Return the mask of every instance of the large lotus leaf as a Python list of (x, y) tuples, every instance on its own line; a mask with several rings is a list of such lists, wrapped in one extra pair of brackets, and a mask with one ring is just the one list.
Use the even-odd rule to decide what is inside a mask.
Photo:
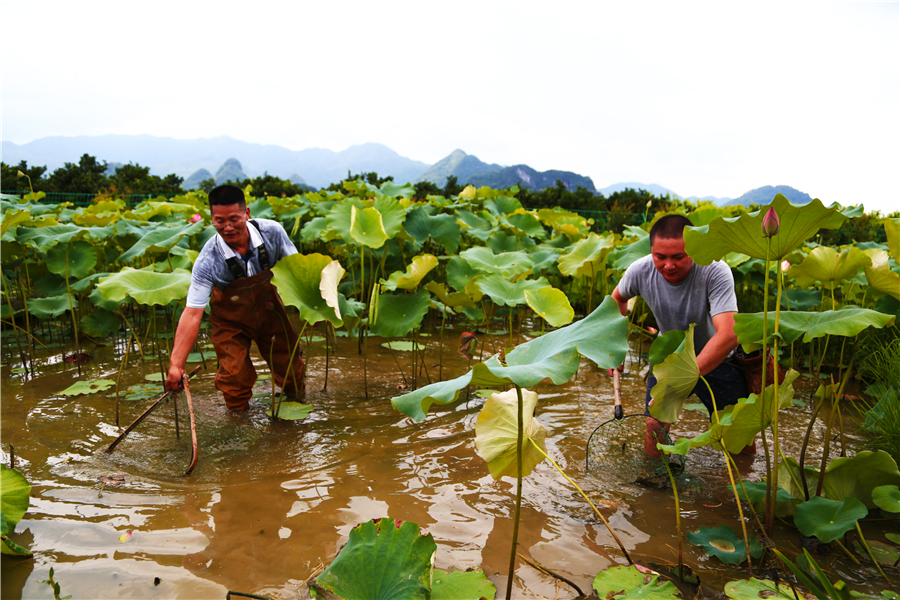
[(377, 314), (375, 322), (370, 323), (372, 334), (388, 338), (403, 337), (420, 325), (430, 306), (430, 294), (426, 289), (421, 289), (414, 294), (383, 294), (379, 296)]
[(795, 596), (790, 586), (784, 583), (763, 579), (750, 578), (749, 580), (745, 580), (731, 581), (724, 586), (725, 595), (734, 600), (759, 600), (763, 599), (772, 600), (796, 600)]
[(623, 270), (639, 259), (651, 254), (651, 246), (649, 237), (643, 237), (628, 245), (623, 247), (617, 252), (616, 257), (613, 263), (616, 269)]
[(333, 262), (330, 257), (316, 253), (311, 255), (296, 254), (290, 255), (280, 260), (272, 269), (273, 276), (272, 282), (278, 289), (280, 297), (286, 306), (293, 306), (299, 310), (301, 318), (311, 324), (326, 320), (339, 327), (342, 323), (340, 319), (336, 318), (335, 311), (323, 297), (320, 287), (324, 269)]
[(58, 244), (45, 253), (46, 266), (50, 272), (62, 276), (67, 276), (71, 278), (79, 279), (88, 275), (97, 263), (97, 251), (93, 245), (84, 241), (77, 241), (70, 244)]
[[(481, 409), (477, 418), (475, 444), (477, 452), (488, 464), (489, 471), (494, 479), (498, 480), (504, 476), (516, 477), (518, 469), (517, 454), (518, 419), (518, 401), (516, 388), (505, 392), (492, 394)], [(521, 388), (523, 407), (522, 475), (527, 476), (545, 457), (528, 440), (532, 440), (546, 454), (545, 438), (548, 430), (533, 417), (539, 396), (535, 392)]]
[(385, 181), (379, 189), (380, 194), (391, 196), (395, 198), (404, 198), (411, 199), (415, 197), (416, 193), (415, 187), (409, 183), (402, 184), (398, 184), (392, 181)]
[(142, 221), (148, 221), (156, 217), (169, 217), (174, 213), (195, 213), (197, 208), (191, 205), (164, 201), (157, 201), (149, 200), (141, 203), (132, 210), (125, 213), (126, 218)]
[(385, 230), (381, 213), (373, 207), (362, 209), (351, 206), (350, 235), (355, 242), (361, 245), (376, 249), (381, 247), (389, 238)]
[[(63, 295), (67, 293), (66, 279), (51, 273), (49, 273), (33, 282), (35, 292), (41, 296), (48, 297)], [(78, 282), (75, 284), (71, 284), (72, 289), (76, 289)]]
[(328, 306), (334, 310), (336, 319), (341, 320), (340, 302), (338, 289), (338, 285), (341, 279), (346, 272), (336, 259), (326, 266), (322, 271), (319, 286), (320, 293)]
[(447, 289), (446, 285), (434, 281), (430, 281), (423, 286), (436, 296), (445, 305), (452, 308), (455, 308), (464, 306), (474, 308), (476, 305), (469, 296), (462, 292), (456, 292), (450, 293)]
[(620, 565), (600, 571), (593, 580), (592, 586), (598, 597), (602, 599), (613, 598), (617, 600), (677, 600), (681, 598), (676, 587), (672, 581), (658, 582), (660, 575), (654, 572), (650, 573), (641, 572), (633, 565), (624, 566)]
[(668, 357), (672, 354), (681, 350), (683, 346), (686, 335), (683, 331), (672, 330), (658, 336), (651, 344), (648, 354), (648, 361), (651, 366), (655, 366), (662, 363)]
[(484, 186), (478, 189), (478, 197), (490, 197), (490, 199), (484, 202), (484, 208), (497, 216), (504, 215), (510, 215), (523, 208), (521, 202), (516, 198), (504, 195), (503, 193)]
[(546, 237), (546, 231), (538, 218), (532, 212), (522, 208), (514, 210), (514, 213), (500, 218), (510, 228), (516, 237), (523, 237), (528, 236), (540, 239)]
[(731, 413), (726, 413), (720, 416), (720, 421), (717, 423), (710, 423), (707, 431), (692, 438), (686, 437), (681, 437), (673, 444), (669, 445), (658, 443), (657, 447), (667, 454), (675, 454), (686, 456), (691, 448), (710, 446), (720, 451), (724, 450), (723, 440), (727, 432), (731, 425)]
[(539, 280), (519, 279), (513, 282), (499, 274), (491, 274), (478, 280), (477, 284), (478, 288), (483, 294), (488, 295), (495, 304), (507, 306), (517, 306), (526, 302), (526, 290), (536, 291), (549, 286), (548, 280), (542, 276)]
[[(95, 288), (88, 297), (92, 304), (99, 308), (114, 312), (120, 309), (125, 302), (122, 300), (107, 300), (103, 295), (99, 288)], [(104, 273), (104, 277), (110, 275)]]
[(900, 261), (900, 218), (886, 218), (884, 221), (884, 227), (887, 239), (887, 245), (891, 254), (896, 261)]
[(477, 600), (494, 598), (496, 594), (496, 587), (481, 570), (467, 571), (444, 571), (436, 568), (433, 573), (431, 600)]
[[(745, 542), (739, 539), (737, 533), (730, 527), (724, 526), (714, 528), (700, 527), (697, 531), (688, 533), (686, 537), (693, 544), (703, 547), (708, 555), (715, 556), (727, 564), (739, 564), (744, 560), (747, 548)], [(753, 558), (760, 558), (763, 548), (755, 537), (750, 540), (750, 553)]]
[(4, 465), (0, 465), (0, 509), (8, 527), (13, 530), (29, 508), (31, 486), (21, 473)]
[[(779, 319), (779, 336), (785, 343), (791, 343), (802, 337), (803, 342), (830, 335), (851, 337), (870, 327), (882, 328), (893, 324), (896, 317), (871, 310), (852, 306), (833, 311), (815, 312), (781, 311)], [(763, 313), (737, 313), (735, 317), (735, 333), (746, 352), (761, 348), (763, 337)], [(770, 345), (775, 337), (775, 311), (769, 311), (768, 320), (768, 338)]]
[(849, 247), (839, 253), (833, 248), (825, 246), (818, 246), (811, 251), (799, 265), (795, 265), (790, 268), (787, 274), (795, 279), (798, 284), (803, 287), (808, 287), (817, 282), (821, 282), (826, 289), (833, 289), (839, 286), (841, 281), (853, 279), (860, 269), (870, 265), (870, 260), (865, 252), (854, 246)]
[(831, 499), (841, 501), (847, 498), (855, 498), (860, 501), (869, 509), (876, 507), (872, 497), (873, 489), (883, 485), (900, 485), (900, 470), (891, 455), (880, 450), (875, 452), (869, 451), (861, 451), (852, 457), (837, 457), (831, 460), (825, 470), (823, 486), (823, 495)]
[(122, 301), (128, 296), (141, 305), (166, 305), (175, 300), (180, 300), (185, 298), (190, 285), (191, 275), (188, 270), (178, 269), (170, 273), (158, 273), (125, 267), (122, 271), (103, 280), (97, 287), (106, 300)]
[(507, 252), (495, 255), (493, 251), (486, 247), (473, 247), (459, 254), (473, 269), (486, 274), (497, 274), (508, 278), (527, 273), (532, 269), (533, 263), (530, 257), (524, 252)]
[(404, 395), (391, 399), (394, 408), (417, 421), (423, 421), (431, 405), (435, 403), (442, 405), (450, 404), (458, 399), (460, 391), (465, 388), (471, 383), (473, 376), (472, 370), (457, 378), (434, 383)]
[(80, 324), (80, 328), (88, 335), (97, 338), (103, 338), (119, 330), (121, 324), (118, 316), (113, 312), (102, 309), (98, 309), (81, 319)]
[(54, 319), (72, 308), (78, 308), (78, 303), (76, 297), (71, 299), (72, 305), (69, 304), (70, 300), (68, 296), (64, 294), (48, 298), (34, 298), (28, 301), (28, 312), (39, 318), (46, 319)]
[(404, 223), (404, 229), (417, 243), (422, 244), (430, 237), (446, 249), (447, 253), (452, 255), (457, 253), (461, 233), (461, 229), (456, 217), (449, 214), (434, 214), (437, 209), (430, 206), (421, 206), (410, 211)]
[(532, 274), (536, 276), (543, 275), (559, 275), (558, 263), (560, 254), (557, 250), (536, 250), (530, 254), (533, 261)]
[(405, 289), (403, 290), (415, 289), (426, 275), (437, 266), (438, 262), (437, 258), (430, 254), (425, 254), (414, 258), (407, 269), (403, 272), (398, 271), (392, 274), (388, 280), (381, 280), (381, 285), (389, 290)]
[(694, 346), (693, 333), (694, 326), (693, 323), (685, 334), (684, 346), (681, 350), (670, 355), (660, 364), (653, 368), (653, 374), (657, 379), (657, 383), (651, 390), (652, 403), (650, 407), (650, 413), (655, 419), (667, 423), (672, 423), (676, 422), (686, 401), (691, 394), (700, 377), (700, 373)]
[(900, 300), (900, 274), (891, 270), (888, 253), (883, 250), (877, 249), (865, 250), (866, 255), (870, 258), (871, 264), (864, 267), (867, 281), (872, 287), (897, 299)]
[(790, 310), (808, 311), (821, 305), (823, 296), (821, 290), (807, 290), (792, 289), (788, 290), (783, 290), (781, 305), (783, 309)]
[(481, 272), (472, 267), (469, 263), (458, 255), (450, 257), (448, 262), (446, 272), (448, 284), (455, 290), (462, 292), (473, 278), (477, 277)]
[(461, 231), (483, 242), (487, 240), (494, 227), (498, 224), (497, 219), (488, 213), (484, 212), (481, 216), (465, 209), (458, 209), (455, 214), (458, 222), (461, 226)]
[(570, 324), (574, 318), (574, 311), (565, 293), (551, 286), (548, 286), (534, 291), (525, 289), (525, 298), (528, 306), (547, 321), (553, 327), (560, 327)]
[(761, 397), (755, 394), (726, 409), (731, 411), (732, 417), (730, 426), (724, 437), (724, 445), (729, 452), (738, 453), (753, 441), (757, 435), (773, 423), (775, 412), (779, 409), (791, 406), (794, 395), (793, 382), (800, 374), (794, 370), (790, 370), (786, 373), (784, 381), (778, 388), (779, 406), (775, 406), (774, 384), (767, 386)]
[(875, 505), (886, 512), (895, 513), (900, 512), (900, 488), (896, 485), (881, 485), (872, 490), (872, 500)]
[(0, 237), (6, 234), (9, 230), (29, 221), (31, 218), (31, 213), (26, 210), (9, 209), (2, 213), (2, 222), (0, 222)]
[(374, 204), (373, 208), (379, 213), (385, 233), (388, 239), (392, 239), (403, 230), (403, 225), (406, 218), (406, 210), (400, 202), (393, 197), (385, 195), (377, 195)]
[(718, 217), (706, 226), (686, 228), (684, 233), (685, 247), (688, 254), (697, 264), (707, 265), (731, 252), (738, 252), (765, 261), (769, 239), (771, 243), (768, 258), (774, 261), (783, 259), (821, 229), (835, 229), (841, 226), (845, 220), (862, 214), (862, 206), (845, 209), (836, 203), (826, 208), (817, 198), (804, 205), (794, 205), (784, 195), (777, 194), (770, 205), (778, 214), (780, 225), (779, 233), (768, 239), (763, 237), (761, 224), (769, 207), (733, 218)]
[(615, 241), (613, 236), (602, 237), (592, 232), (587, 237), (575, 243), (570, 252), (561, 256), (559, 260), (559, 271), (566, 276), (595, 277), (598, 273), (602, 275), (602, 268), (606, 260), (606, 256), (615, 245)]
[(173, 227), (160, 226), (145, 234), (127, 251), (120, 256), (118, 260), (128, 262), (135, 258), (143, 256), (148, 252), (158, 253), (167, 252), (184, 238), (195, 235), (206, 226), (204, 222), (198, 221), (197, 223), (177, 225)]
[(861, 501), (848, 496), (843, 502), (818, 496), (814, 496), (807, 501), (797, 505), (794, 510), (794, 524), (801, 533), (806, 536), (815, 537), (825, 544), (840, 538), (847, 532), (855, 528), (857, 520), (867, 517), (868, 511)]
[(107, 238), (115, 234), (115, 226), (99, 227), (80, 227), (68, 224), (44, 227), (28, 228), (18, 227), (16, 240), (20, 243), (29, 245), (45, 252), (57, 244), (70, 242), (78, 240), (86, 240), (99, 241)]
[(300, 233), (301, 241), (308, 243), (320, 238), (325, 231), (330, 231), (327, 226), (327, 222), (325, 217), (317, 217), (312, 219), (303, 226)]
[(356, 243), (350, 232), (352, 213), (354, 207), (360, 210), (365, 208), (363, 201), (355, 197), (349, 197), (341, 200), (333, 204), (325, 216), (325, 228), (329, 230), (333, 230), (338, 237), (348, 243), (352, 244)]
[(349, 299), (343, 294), (339, 292), (338, 299), (339, 310), (345, 330), (352, 331), (358, 326), (361, 320), (360, 315), (365, 308), (365, 304), (353, 299)]
[(116, 384), (115, 380), (100, 379), (88, 381), (79, 381), (59, 393), (59, 395), (66, 396), (72, 396), (94, 394), (108, 389)]
[(430, 595), (434, 555), (436, 551), (436, 545), (431, 535), (421, 536), (417, 523), (405, 522), (398, 525), (391, 518), (382, 518), (377, 523), (370, 521), (359, 525), (351, 530), (348, 542), (331, 564), (315, 579), (315, 585), (331, 592), (343, 599), (402, 600), (429, 599)]

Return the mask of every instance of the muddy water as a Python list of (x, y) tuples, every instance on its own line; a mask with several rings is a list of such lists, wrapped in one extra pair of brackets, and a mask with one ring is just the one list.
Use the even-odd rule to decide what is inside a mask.
[[(118, 433), (111, 390), (88, 396), (64, 398), (57, 393), (79, 379), (76, 369), (52, 354), (39, 361), (37, 378), (26, 382), (5, 361), (2, 374), (2, 442), (15, 445), (19, 468), (33, 485), (31, 506), (13, 538), (35, 551), (34, 559), (3, 559), (2, 598), (51, 598), (51, 589), (43, 582), (51, 566), (64, 594), (79, 598), (224, 598), (228, 589), (282, 598), (308, 597), (302, 582), (332, 560), (358, 522), (384, 516), (416, 522), (437, 541), (436, 567), (447, 569), (482, 568), (497, 586), (499, 598), (505, 593), (515, 495), (515, 480), (494, 481), (474, 448), (474, 427), (483, 399), (474, 395), (453, 405), (433, 407), (424, 423), (417, 423), (393, 409), (390, 400), (404, 381), (394, 357), (411, 384), (411, 354), (390, 352), (371, 338), (368, 357), (368, 399), (363, 387), (363, 362), (355, 340), (341, 338), (329, 364), (327, 392), (322, 343), (313, 344), (308, 373), (308, 401), (316, 408), (305, 421), (271, 423), (261, 399), (245, 414), (229, 414), (213, 387), (213, 365), (195, 377), (192, 387), (200, 439), (200, 463), (190, 477), (180, 476), (190, 460), (189, 437), (183, 404), (177, 440), (172, 404), (165, 404), (109, 455), (103, 451)], [(568, 385), (539, 385), (538, 419), (548, 428), (547, 445), (550, 455), (597, 500), (635, 560), (672, 564), (678, 558), (672, 493), (630, 485), (585, 473), (585, 445), (594, 427), (612, 416), (612, 383), (603, 371), (585, 363)], [(521, 555), (571, 580), (587, 593), (597, 571), (625, 561), (607, 530), (565, 480), (545, 461), (526, 479), (519, 542)], [(727, 478), (722, 459), (711, 452), (698, 452), (689, 464), (705, 485), (682, 504), (684, 530), (727, 524), (738, 528), (736, 506), (724, 488)], [(573, 598), (575, 590), (519, 561), (514, 598)], [(685, 542), (685, 558), (713, 589), (746, 574), (705, 556)], [(626, 414), (642, 411), (644, 385), (641, 365), (630, 360), (622, 388)], [(809, 415), (805, 405), (784, 411), (785, 452), (796, 456)], [(84, 375), (89, 379), (115, 379), (121, 348), (98, 348)], [(460, 331), (448, 330), (443, 357), (444, 379), (464, 373), (468, 364), (454, 351)], [(158, 367), (132, 358), (121, 387), (142, 383)], [(673, 433), (688, 434), (703, 431), (707, 413), (687, 411)], [(738, 457), (744, 478), (759, 479), (764, 471), (763, 458)], [(122, 401), (121, 425), (129, 424), (151, 401)], [(438, 377), (438, 341), (426, 337), (429, 376)], [(121, 486), (99, 490), (98, 476), (124, 474)], [(509, 345), (509, 337), (486, 337), (489, 346)], [(255, 391), (269, 392), (270, 381), (262, 380)], [(128, 529), (135, 535), (125, 543), (117, 540)], [(259, 373), (266, 373), (263, 361), (256, 356)], [(4, 361), (16, 360), (7, 350)]]

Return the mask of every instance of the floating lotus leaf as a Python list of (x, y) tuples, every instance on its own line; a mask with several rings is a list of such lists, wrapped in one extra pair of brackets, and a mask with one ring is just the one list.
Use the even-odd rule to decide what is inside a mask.
[[(31, 486), (21, 473), (4, 465), (0, 465), (0, 510), (8, 527), (11, 531), (20, 521), (29, 507)], [(9, 532), (3, 531), (4, 536)]]
[[(320, 287), (323, 283), (323, 277), (331, 277), (331, 273), (324, 270), (333, 262), (331, 257), (316, 253), (311, 255), (296, 254), (290, 255), (280, 260), (272, 269), (273, 277), (272, 282), (286, 306), (293, 306), (299, 310), (301, 318), (312, 325), (325, 320), (329, 321), (336, 327), (342, 324), (341, 319), (337, 318), (333, 306), (324, 298)], [(332, 293), (337, 294), (335, 281)]]
[(628, 245), (623, 247), (616, 253), (616, 257), (613, 263), (614, 267), (619, 270), (623, 270), (639, 259), (651, 254), (651, 246), (649, 237), (643, 237)]
[(807, 501), (797, 505), (794, 510), (794, 524), (803, 535), (815, 537), (825, 544), (840, 538), (847, 532), (855, 528), (856, 522), (867, 515), (868, 511), (861, 501), (855, 498), (849, 497), (842, 501), (833, 500), (819, 496), (814, 496)]
[(66, 396), (72, 396), (94, 394), (106, 390), (116, 385), (114, 380), (99, 379), (90, 381), (79, 381), (59, 393), (59, 395)]
[(870, 258), (871, 264), (865, 267), (865, 273), (868, 283), (874, 288), (893, 297), (900, 301), (900, 275), (892, 270), (890, 266), (888, 253), (882, 250), (873, 249), (866, 251), (866, 255)]
[(484, 294), (490, 296), (492, 302), (498, 305), (511, 306), (517, 306), (526, 302), (525, 291), (530, 290), (535, 291), (549, 286), (549, 282), (543, 277), (537, 280), (521, 279), (511, 281), (503, 276), (495, 273), (478, 279), (477, 285), (479, 290)]
[(833, 289), (839, 286), (841, 281), (849, 280), (856, 276), (860, 269), (870, 265), (871, 261), (865, 252), (853, 246), (847, 248), (839, 253), (833, 248), (825, 246), (818, 246), (811, 251), (799, 265), (795, 265), (790, 268), (787, 274), (795, 279), (800, 286), (808, 287), (817, 282), (821, 282), (826, 289)]
[(167, 252), (184, 238), (193, 236), (206, 227), (204, 222), (200, 221), (196, 223), (171, 226), (160, 226), (145, 234), (128, 250), (117, 259), (127, 263), (135, 258), (143, 256), (148, 252), (158, 253)]
[(80, 324), (80, 329), (91, 337), (100, 338), (105, 337), (119, 330), (121, 323), (118, 316), (114, 313), (103, 309), (98, 309), (81, 319)]
[(891, 455), (880, 450), (875, 452), (862, 450), (852, 457), (837, 457), (831, 460), (826, 468), (823, 486), (823, 495), (831, 499), (841, 501), (847, 498), (854, 498), (860, 501), (869, 509), (876, 508), (872, 492), (878, 487), (884, 485), (900, 485), (900, 470)]
[(437, 258), (430, 254), (425, 254), (414, 258), (405, 272), (396, 272), (392, 274), (388, 280), (381, 280), (382, 286), (389, 290), (403, 289), (404, 290), (415, 289), (426, 275), (437, 266), (438, 262)]
[[(69, 298), (66, 294), (49, 298), (33, 298), (28, 301), (28, 312), (39, 318), (46, 319), (54, 319), (70, 309)], [(73, 297), (71, 307), (77, 308), (78, 304), (77, 299)]]
[(341, 320), (339, 293), (337, 289), (339, 283), (341, 279), (346, 272), (336, 259), (330, 263), (322, 270), (319, 288), (322, 297), (325, 301), (326, 305), (334, 309), (336, 319)]
[(650, 406), (650, 413), (655, 419), (667, 423), (672, 423), (676, 422), (683, 407), (700, 377), (700, 374), (694, 347), (693, 332), (694, 325), (692, 323), (689, 329), (685, 334), (683, 349), (670, 355), (660, 364), (653, 367), (653, 374), (657, 379), (657, 383), (651, 390), (651, 397), (654, 401)]
[(462, 292), (457, 292), (449, 293), (445, 284), (430, 281), (423, 286), (440, 299), (441, 302), (448, 307), (455, 308), (464, 306), (474, 308), (476, 305), (469, 296)]
[[(876, 540), (868, 540), (867, 543), (876, 561), (883, 565), (891, 566), (895, 565), (900, 557), (900, 553), (896, 547)], [(858, 554), (868, 557), (868, 552), (858, 540), (854, 540), (853, 545)]]
[(527, 273), (532, 269), (533, 263), (530, 257), (524, 252), (507, 252), (495, 255), (493, 251), (486, 247), (473, 247), (459, 254), (475, 271), (487, 274), (497, 274), (509, 278)]
[(433, 403), (446, 404), (456, 401), (461, 390), (471, 383), (487, 387), (515, 384), (527, 388), (548, 377), (555, 385), (565, 382), (577, 372), (580, 354), (602, 368), (615, 368), (623, 361), (627, 351), (628, 320), (620, 314), (617, 303), (610, 297), (606, 297), (601, 305), (586, 318), (518, 346), (507, 355), (507, 366), (502, 366), (496, 357), (477, 365), (468, 373), (456, 379), (432, 384), (393, 399), (392, 404), (400, 411), (418, 421), (423, 420), (428, 409)]
[(494, 598), (496, 594), (496, 587), (487, 577), (482, 570), (466, 571), (444, 571), (440, 569), (435, 569), (433, 575), (431, 600), (477, 600)]
[[(475, 444), (477, 452), (488, 464), (489, 471), (494, 479), (498, 480), (504, 476), (516, 477), (518, 472), (517, 453), (518, 419), (518, 402), (516, 389), (511, 389), (505, 392), (492, 394), (481, 409), (477, 418)], [(546, 428), (533, 417), (539, 395), (527, 389), (521, 389), (523, 405), (522, 475), (527, 476), (537, 464), (543, 461), (544, 457), (528, 440), (534, 441), (546, 454)]]
[(900, 488), (896, 485), (881, 485), (872, 490), (872, 500), (875, 505), (886, 512), (895, 513), (900, 512)]
[(70, 244), (58, 244), (45, 253), (46, 266), (50, 272), (62, 276), (67, 276), (71, 278), (79, 279), (88, 275), (97, 263), (97, 252), (95, 247), (86, 241), (77, 241)]
[(421, 344), (416, 344), (411, 341), (391, 341), (382, 343), (381, 346), (395, 351), (407, 352), (415, 350), (421, 351), (426, 347)]
[(574, 311), (565, 293), (553, 287), (549, 286), (534, 291), (525, 289), (525, 298), (528, 306), (543, 318), (553, 327), (559, 327), (570, 324), (574, 318)]
[[(737, 492), (739, 497), (743, 500), (753, 503), (759, 502), (764, 500), (767, 494), (767, 482), (742, 481), (742, 485), (737, 485)], [(789, 502), (796, 499), (785, 490), (780, 488), (776, 491), (776, 502)], [(734, 490), (733, 486), (729, 484), (727, 487), (730, 492)]]
[(758, 259), (766, 260), (769, 239), (771, 243), (768, 259), (781, 261), (821, 229), (837, 229), (848, 219), (863, 214), (861, 206), (845, 209), (836, 203), (826, 208), (817, 198), (802, 206), (791, 203), (781, 194), (777, 194), (769, 206), (777, 212), (780, 223), (780, 231), (771, 238), (763, 238), (761, 226), (764, 216), (768, 209), (745, 214), (734, 218), (717, 217), (707, 226), (685, 228), (684, 235), (686, 252), (697, 264), (707, 265), (731, 252), (739, 252)]
[(382, 215), (374, 208), (359, 209), (355, 206), (351, 206), (350, 234), (353, 241), (361, 245), (376, 249), (381, 247), (389, 239), (385, 231)]
[[(780, 311), (779, 336), (785, 343), (791, 343), (802, 337), (802, 342), (808, 342), (814, 339), (828, 335), (852, 337), (870, 327), (882, 328), (893, 324), (896, 317), (871, 310), (852, 306), (838, 310), (819, 312)], [(744, 349), (748, 352), (761, 348), (763, 335), (763, 313), (737, 313), (735, 317), (735, 333)], [(775, 339), (775, 312), (770, 310), (768, 321), (769, 344)]]
[[(686, 537), (693, 544), (703, 547), (707, 554), (718, 558), (728, 564), (739, 564), (744, 560), (746, 552), (746, 545), (744, 541), (739, 539), (737, 533), (730, 527), (724, 526), (714, 528), (700, 527), (698, 531), (688, 533)], [(753, 558), (760, 558), (763, 549), (757, 538), (751, 538), (750, 545), (750, 553)]]
[(731, 581), (724, 586), (725, 595), (734, 600), (759, 600), (763, 599), (772, 600), (796, 600), (795, 596), (790, 586), (786, 584), (764, 579), (751, 578), (748, 580)]
[(685, 340), (685, 332), (681, 331), (673, 330), (660, 335), (653, 340), (648, 353), (648, 358), (650, 366), (655, 366), (662, 363), (669, 356), (683, 349), (683, 345)]
[(379, 296), (377, 317), (374, 323), (370, 323), (372, 334), (388, 338), (396, 338), (405, 336), (414, 329), (419, 327), (430, 306), (430, 293), (423, 288), (414, 294), (383, 294)]
[(457, 253), (461, 233), (461, 228), (457, 218), (449, 214), (437, 214), (437, 208), (430, 206), (420, 206), (409, 212), (404, 223), (404, 229), (417, 243), (421, 244), (431, 238), (446, 249), (447, 253), (452, 255)]
[(417, 524), (410, 522), (396, 523), (390, 518), (383, 518), (375, 522), (370, 521), (359, 525), (352, 529), (347, 543), (334, 560), (316, 579), (312, 587), (317, 587), (328, 591), (343, 599), (428, 600), (431, 594), (432, 569), (436, 545), (431, 535), (421, 535)]
[(783, 291), (781, 303), (782, 308), (786, 310), (792, 310), (807, 311), (822, 305), (822, 290), (802, 290), (792, 289)]
[(602, 237), (591, 231), (587, 237), (576, 242), (569, 252), (560, 256), (559, 263), (559, 271), (566, 276), (593, 277), (604, 272), (602, 270), (608, 253), (615, 245), (615, 240), (613, 236)]
[(779, 385), (778, 390), (779, 401), (775, 407), (774, 384), (767, 386), (761, 396), (754, 394), (725, 409), (731, 414), (730, 426), (723, 439), (726, 450), (732, 453), (738, 453), (753, 441), (758, 434), (771, 425), (777, 410), (791, 406), (794, 395), (793, 382), (800, 374), (795, 370), (789, 370), (785, 376), (784, 382)]
[(99, 241), (114, 235), (116, 226), (100, 227), (79, 227), (75, 225), (67, 224), (32, 228), (18, 227), (16, 239), (19, 243), (31, 246), (45, 252), (54, 246), (61, 243), (67, 243), (78, 240), (88, 240)]
[(125, 267), (122, 271), (103, 280), (97, 287), (106, 300), (122, 301), (129, 296), (141, 305), (166, 305), (175, 300), (181, 300), (185, 298), (190, 285), (191, 275), (189, 271), (181, 269), (176, 270), (170, 273), (158, 273)]
[[(300, 420), (306, 418), (313, 409), (313, 406), (297, 402), (284, 401), (277, 405), (278, 411), (277, 419), (288, 420)], [(271, 408), (265, 412), (268, 417), (274, 416)]]
[(591, 584), (598, 597), (602, 599), (613, 598), (617, 600), (676, 600), (681, 598), (676, 587), (672, 581), (658, 582), (660, 575), (654, 572), (648, 573), (641, 572), (633, 565), (611, 567), (599, 572)]

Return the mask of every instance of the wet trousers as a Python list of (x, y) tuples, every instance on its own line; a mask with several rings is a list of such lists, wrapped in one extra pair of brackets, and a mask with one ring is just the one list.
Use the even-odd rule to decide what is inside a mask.
[(305, 398), (303, 379), (304, 364), (298, 352), (286, 387), (285, 382), (291, 352), (297, 339), (297, 335), (290, 322), (276, 288), (271, 284), (272, 272), (268, 270), (254, 275), (237, 279), (223, 289), (212, 289), (210, 321), (212, 325), (212, 340), (219, 364), (215, 380), (215, 387), (223, 393), (227, 407), (232, 410), (247, 410), (257, 376), (249, 354), (251, 342), (255, 341), (260, 352), (273, 374), (276, 384), (282, 388), (282, 393), (299, 398)]

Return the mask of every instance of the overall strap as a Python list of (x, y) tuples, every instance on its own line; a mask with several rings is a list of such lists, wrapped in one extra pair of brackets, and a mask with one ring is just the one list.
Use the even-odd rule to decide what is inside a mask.
[[(265, 271), (270, 269), (270, 262), (268, 253), (265, 246), (264, 239), (262, 235), (258, 224), (255, 219), (251, 219), (250, 221), (260, 234), (260, 238), (264, 241), (256, 248), (261, 271)], [(235, 255), (225, 260), (228, 269), (235, 279), (239, 279), (246, 276), (245, 268)]]

